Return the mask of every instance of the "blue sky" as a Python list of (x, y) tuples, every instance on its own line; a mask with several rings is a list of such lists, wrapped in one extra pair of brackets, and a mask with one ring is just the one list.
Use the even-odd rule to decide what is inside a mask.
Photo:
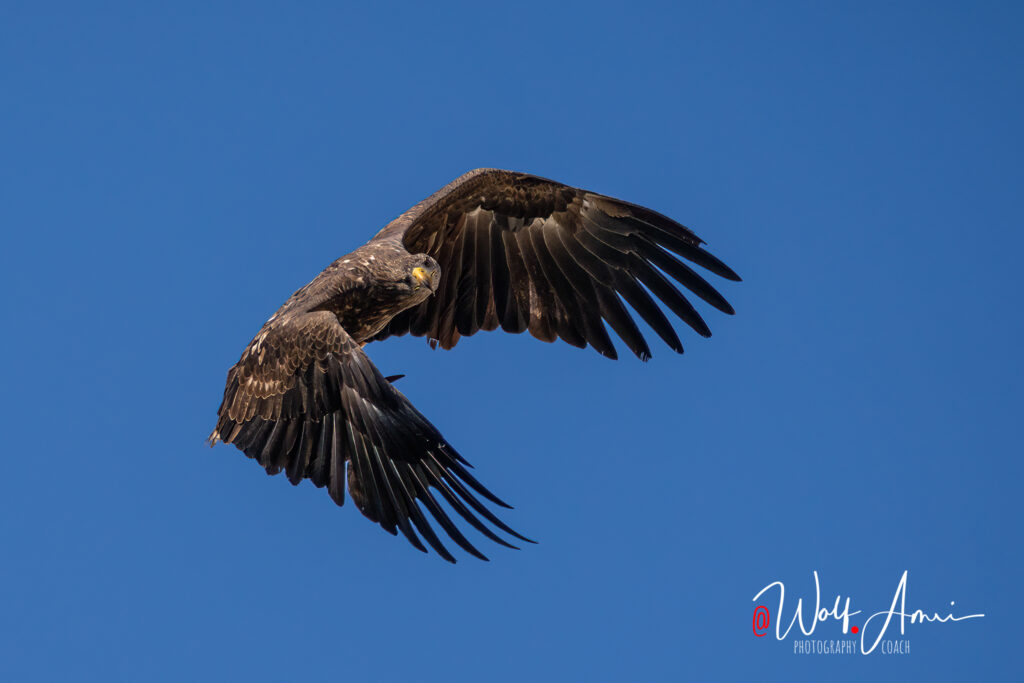
[[(689, 3), (611, 5), (520, 3), (343, 8), (334, 3), (6, 4), (0, 9), (0, 219), (7, 244), (3, 250), (6, 470), (0, 482), (0, 677), (5, 680), (424, 679), (722, 680), (1015, 679), (1021, 560), (1021, 363), (1022, 11), (1013, 3)], [(687, 354), (678, 357), (650, 335), (654, 357), (648, 364), (497, 333), (477, 335), (447, 354), (409, 337), (367, 348), (383, 372), (408, 374), (400, 387), (475, 465), (482, 481), (516, 506), (506, 521), (541, 543), (515, 552), (489, 546), (490, 564), (462, 555), (456, 567), (417, 552), (311, 486), (269, 477), (231, 447), (206, 448), (227, 369), (262, 323), (293, 290), (449, 179), (480, 165), (528, 171), (650, 206), (694, 228), (745, 281), (719, 287), (739, 312), (730, 318), (701, 305), (715, 336), (708, 341), (680, 328)], [(908, 626), (909, 656), (794, 655), (792, 639), (753, 636), (753, 596), (772, 581), (784, 581), (788, 597), (813, 601), (815, 569), (827, 604), (838, 594), (866, 613), (887, 609), (902, 572), (909, 571), (908, 607), (987, 616), (959, 623)], [(812, 638), (840, 638), (840, 627), (829, 621)]]

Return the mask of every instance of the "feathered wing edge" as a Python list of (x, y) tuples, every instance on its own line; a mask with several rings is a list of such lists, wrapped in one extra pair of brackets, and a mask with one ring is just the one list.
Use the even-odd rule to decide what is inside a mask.
[[(516, 548), (485, 525), (481, 518), (500, 530), (525, 542), (534, 542), (507, 526), (478, 499), (477, 495), (498, 506), (510, 508), (468, 472), (469, 464), (434, 427), (381, 373), (340, 327), (331, 332), (341, 340), (284, 379), (262, 376), (248, 353), (229, 373), (217, 426), (210, 437), (211, 445), (218, 440), (233, 444), (273, 475), (284, 471), (292, 485), (307, 477), (318, 487), (327, 487), (330, 497), (343, 506), (345, 484), (360, 511), (394, 536), (400, 531), (416, 549), (427, 552), (421, 538), (448, 562), (456, 562), (433, 529), (424, 509), (454, 542), (476, 558), (488, 559), (465, 537), (439, 502), (443, 500), (457, 515), (490, 540), (507, 547)], [(259, 343), (271, 350), (265, 357), (305, 356), (303, 348), (280, 348), (282, 339), (302, 340), (303, 335), (275, 335), (272, 329)], [(305, 332), (312, 333), (324, 325), (323, 313), (314, 314), (319, 319), (298, 322)], [(263, 397), (266, 387), (286, 387), (278, 393)], [(280, 370), (300, 363), (280, 363), (271, 366)]]
[(605, 322), (642, 361), (650, 358), (651, 350), (626, 306), (631, 307), (673, 350), (682, 353), (682, 343), (655, 299), (704, 337), (712, 334), (703, 319), (674, 283), (678, 283), (715, 308), (728, 314), (735, 312), (722, 295), (677, 256), (732, 281), (741, 278), (717, 258), (700, 247), (704, 242), (686, 227), (650, 209), (534, 176), (490, 169), (480, 169), (461, 177), (396, 220), (378, 235), (378, 239), (400, 239), (410, 252), (427, 252), (441, 264), (442, 276), (437, 294), (419, 306), (397, 315), (375, 339), (408, 333), (431, 338), (448, 350), (462, 337), (499, 328), (514, 333), (529, 331), (534, 337), (549, 342), (559, 338), (577, 347), (593, 346), (602, 356), (618, 357)]

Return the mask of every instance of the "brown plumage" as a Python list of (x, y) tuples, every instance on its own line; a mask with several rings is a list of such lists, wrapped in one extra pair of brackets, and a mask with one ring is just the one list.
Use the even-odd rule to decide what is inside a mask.
[(283, 471), (294, 485), (307, 477), (343, 505), (345, 484), (360, 511), (394, 535), (400, 530), (414, 546), (426, 552), (420, 536), (446, 560), (455, 561), (432, 528), (421, 505), (454, 542), (473, 555), (486, 559), (465, 537), (438, 503), (437, 495), (474, 528), (495, 542), (514, 548), (484, 524), (480, 517), (508, 534), (529, 541), (504, 524), (475, 495), (508, 508), (468, 472), (468, 464), (425, 417), (375, 367), (361, 348), (364, 343), (406, 333), (425, 337), (447, 350), (479, 330), (527, 331), (544, 342), (560, 338), (577, 347), (591, 346), (610, 359), (618, 357), (605, 322), (642, 361), (652, 353), (625, 304), (629, 305), (673, 349), (682, 353), (681, 341), (651, 293), (703, 337), (711, 332), (672, 279), (724, 313), (734, 312), (722, 296), (676, 255), (727, 279), (740, 280), (734, 272), (700, 246), (704, 243), (689, 229), (649, 209), (526, 174), (482, 168), (462, 176), (391, 222), (364, 246), (339, 259), (294, 295), (267, 321), (230, 371), (211, 442), (233, 443), (273, 475)]

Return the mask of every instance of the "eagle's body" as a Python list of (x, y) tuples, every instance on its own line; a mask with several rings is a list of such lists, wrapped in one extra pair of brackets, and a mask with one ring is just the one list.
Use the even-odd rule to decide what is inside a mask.
[[(336, 260), (306, 286), (296, 292), (278, 313), (305, 312), (313, 310), (328, 310), (336, 315), (341, 326), (355, 342), (364, 343), (380, 332), (397, 313), (424, 300), (432, 293), (428, 283), (414, 291), (408, 291), (401, 286), (389, 287), (387, 283), (396, 282), (399, 286), (409, 275), (410, 255), (402, 246), (391, 241), (379, 241), (375, 240)], [(426, 263), (436, 269), (436, 261)], [(425, 265), (421, 258), (415, 265)]]
[(603, 324), (607, 323), (643, 361), (651, 351), (624, 304), (628, 303), (673, 350), (683, 352), (677, 335), (648, 291), (703, 336), (711, 335), (703, 320), (666, 276), (673, 278), (716, 308), (731, 313), (728, 302), (670, 251), (729, 279), (739, 279), (729, 268), (700, 248), (702, 241), (686, 228), (648, 209), (529, 175), (480, 168), (461, 177), (391, 222), (367, 244), (339, 259), (297, 292), (267, 321), (230, 371), (212, 440), (233, 443), (274, 475), (283, 470), (294, 485), (307, 477), (343, 504), (345, 484), (361, 512), (393, 534), (400, 530), (418, 549), (425, 550), (416, 531), (447, 560), (454, 561), (430, 526), (420, 504), (458, 545), (483, 559), (439, 505), (437, 496), (486, 537), (508, 546), (476, 516), (521, 539), (472, 494), (505, 506), (467, 472), (467, 463), (424, 416), (378, 371), (361, 348), (366, 342), (407, 333), (425, 337), (447, 349), (480, 330), (526, 331), (547, 342), (560, 338), (580, 348), (589, 345), (610, 358), (618, 356)]

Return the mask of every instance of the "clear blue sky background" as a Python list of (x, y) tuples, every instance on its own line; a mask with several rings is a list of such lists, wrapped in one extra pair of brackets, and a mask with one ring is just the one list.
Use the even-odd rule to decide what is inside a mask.
[[(4, 680), (510, 680), (716, 680), (1019, 679), (1021, 417), (1022, 12), (1015, 3), (717, 3), (699, 4), (489, 3), (341, 8), (335, 3), (88, 3), (4, 3), (0, 11), (0, 272), (4, 293), (4, 472), (0, 482), (0, 677)], [(745, 282), (720, 284), (739, 312), (733, 319), (702, 306), (716, 335), (708, 341), (681, 329), (687, 354), (677, 357), (652, 336), (653, 360), (647, 364), (496, 333), (478, 335), (446, 354), (408, 337), (367, 349), (384, 372), (409, 374), (400, 387), (470, 459), (486, 484), (518, 507), (506, 519), (541, 543), (515, 552), (487, 545), (491, 563), (424, 556), (312, 487), (270, 477), (231, 447), (206, 448), (227, 370), (261, 324), (292, 291), (438, 186), (478, 165), (524, 170), (651, 206), (693, 227)], [(824, 599), (851, 595), (854, 609), (884, 610), (904, 569), (910, 571), (909, 607), (986, 614), (980, 621), (912, 627), (910, 656), (794, 656), (791, 642), (752, 636), (752, 596), (770, 581), (785, 581), (788, 595), (813, 599), (813, 570), (821, 572)], [(829, 623), (815, 637), (839, 637)]]

